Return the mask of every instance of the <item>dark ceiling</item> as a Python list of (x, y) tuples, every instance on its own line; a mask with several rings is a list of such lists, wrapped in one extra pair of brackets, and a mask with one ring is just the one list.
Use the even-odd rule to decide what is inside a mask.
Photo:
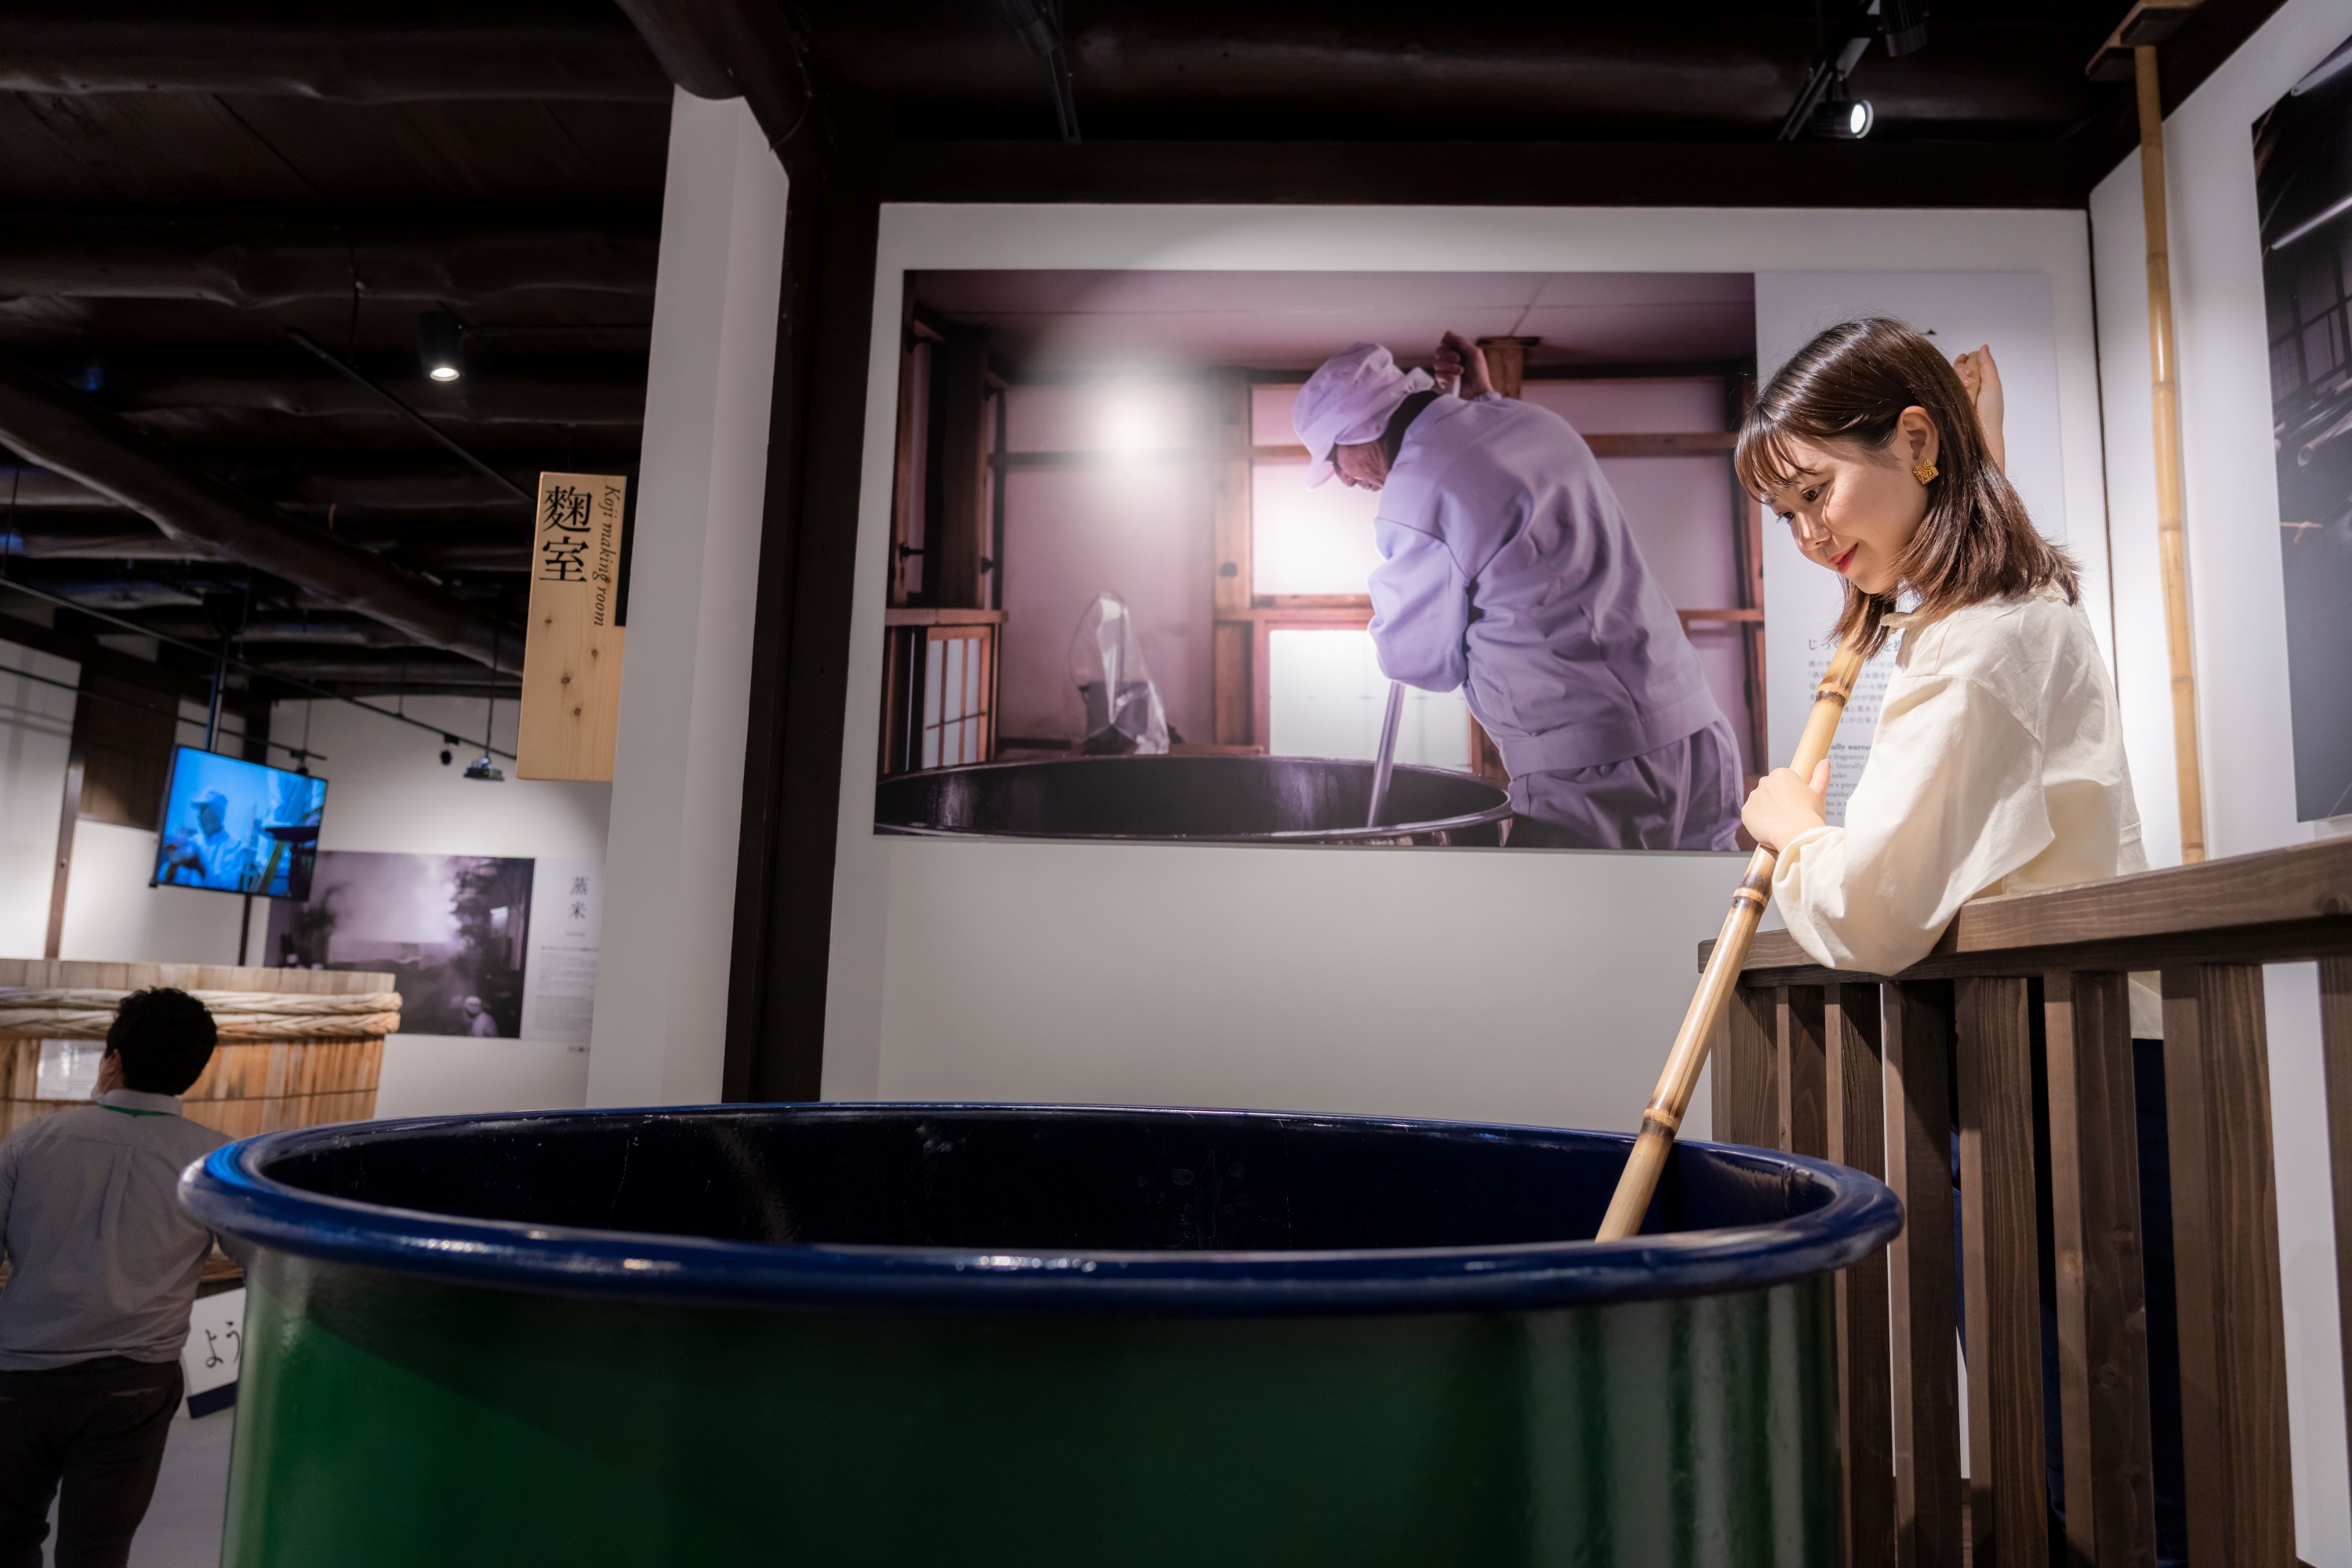
[[(371, 551), (511, 626), (524, 598), (529, 507), (292, 336), (299, 332), (428, 416), (442, 435), (526, 491), (542, 468), (635, 472), (671, 89), (652, 53), (609, 0), (208, 5), (12, 0), (0, 28), (0, 356), (139, 432), (171, 459), (297, 521)], [(1659, 144), (1759, 157), (1845, 9), (1803, 3), (1436, 7), (1377, 2), (1065, 0), (1075, 105), (1090, 153), (1096, 143), (1381, 142)], [(250, 593), (253, 618), (240, 652), (257, 665), (351, 690), (480, 688), (488, 670), (239, 560), (175, 541), (139, 513), (38, 466), (0, 466), (9, 577), (173, 637), (208, 641), (205, 596)], [(1931, 11), (1927, 47), (1900, 59), (1872, 51), (1853, 79), (1879, 113), (1873, 141), (2042, 168), (2041, 194), (2077, 201), (2131, 143), (2130, 89), (2085, 80), (2084, 64), (2123, 14), (2121, 0), (1946, 0)], [(955, 142), (964, 163), (991, 146), (1058, 141), (1045, 66), (1016, 39), (997, 0), (806, 0), (782, 7), (829, 122), (879, 127), (906, 144)], [(2167, 95), (2177, 101), (2274, 8), (2276, 0), (2210, 0), (2167, 51)], [(466, 324), (467, 375), (445, 387), (419, 374), (418, 315), (446, 309)], [(1895, 206), (1934, 199), (1887, 174), (1869, 200)], [(0, 592), (0, 617), (27, 616), (25, 596)]]

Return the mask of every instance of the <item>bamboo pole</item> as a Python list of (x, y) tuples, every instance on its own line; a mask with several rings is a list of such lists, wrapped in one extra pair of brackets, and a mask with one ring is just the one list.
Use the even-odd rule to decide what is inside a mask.
[[(1752, 856), (1643, 1119), (1639, 1136), (1595, 1239), (1622, 1240), (1638, 1231), (1696, 1089), (1696, 1081), (1769, 900), (1778, 856), (1760, 845)], [(1825, 672), (1790, 767), (1807, 779), (1828, 752), (1864, 658), (1860, 647), (1850, 640), (1839, 648)]]
[(2206, 852), (2201, 793), (2200, 754), (2185, 554), (2184, 504), (2176, 352), (2168, 262), (2168, 226), (2162, 114), (2156, 47), (2143, 45), (2133, 49), (2141, 142), (2141, 170), (2146, 240), (2158, 534), (2168, 654), (2182, 861), (2203, 861)]

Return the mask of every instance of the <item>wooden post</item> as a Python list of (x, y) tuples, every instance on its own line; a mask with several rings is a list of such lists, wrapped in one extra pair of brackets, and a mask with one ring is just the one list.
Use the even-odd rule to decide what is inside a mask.
[(1947, 1079), (1953, 1005), (1950, 984), (1928, 982), (1888, 984), (1883, 1021), (1887, 1183), (1904, 1205), (1906, 1226), (1889, 1248), (1897, 1560), (1903, 1568), (1958, 1568), (1963, 1561), (1953, 1272), (1952, 1191), (1949, 1160), (1952, 1124)]
[(2143, 45), (2133, 50), (2141, 138), (2143, 205), (2145, 216), (2158, 535), (2169, 661), (2179, 823), (2183, 862), (2202, 861), (2206, 853), (2201, 796), (2201, 770), (2185, 552), (2184, 507), (2176, 350), (2168, 263), (2168, 233), (2162, 114), (2156, 47)]
[(2286, 1564), (2295, 1560), (2281, 1267), (2272, 1141), (2262, 969), (2255, 964), (2168, 967), (2163, 973), (2166, 1073), (2179, 1312), (2189, 1562), (2203, 1563)]
[(2352, 1438), (2352, 956), (2339, 955), (2320, 960), (2321, 1014), (2338, 1289), (2339, 1329), (2347, 1388), (2347, 1438)]
[(1492, 336), (1476, 339), (1477, 346), (1485, 352), (1490, 382), (1496, 392), (1507, 398), (1518, 399), (1523, 392), (1525, 359), (1528, 349), (1540, 343), (1540, 337)]
[(982, 608), (987, 604), (983, 563), (991, 543), (987, 363), (990, 336), (983, 328), (950, 326), (935, 360), (934, 411), (938, 421), (938, 536), (928, 542), (938, 557), (926, 574), (940, 607)]
[[(1847, 1561), (1851, 1568), (1890, 1568), (1895, 1560), (1893, 1427), (1887, 1254), (1882, 1251), (1861, 1260), (1835, 1277)], [(1885, 1172), (1885, 1094), (1878, 987), (1868, 984), (1828, 986), (1824, 1016), (1828, 1159), (1884, 1179)]]
[(1818, 1158), (1828, 1158), (1830, 1109), (1824, 1045), (1824, 990), (1817, 986), (1781, 986), (1774, 995), (1777, 1044), (1777, 1147), (1784, 1151)]
[(1735, 993), (1719, 1027), (1718, 1046), (1724, 1054), (1717, 1059), (1713, 1077), (1714, 1137), (1717, 1141), (1755, 1147), (1772, 1147), (1777, 1128), (1778, 1068), (1774, 1016), (1775, 996), (1772, 991), (1743, 988)]
[(2047, 1500), (2038, 1279), (2032, 1081), (2027, 981), (2011, 978), (1969, 979), (1957, 983), (1958, 1116), (1969, 1426), (1972, 1561), (2009, 1568), (2037, 1568), (2048, 1559)]
[(1247, 617), (1254, 603), (1252, 506), (1253, 391), (1245, 370), (1223, 367), (1212, 374), (1208, 393), (1213, 550), (1212, 741), (1218, 745), (1244, 745), (1265, 742), (1256, 724), (1255, 693), (1255, 626)]
[(2067, 1482), (2065, 1543), (2070, 1564), (2152, 1568), (2155, 1559), (2152, 1449), (2133, 1057), (2125, 974), (2058, 971), (2044, 976), (2044, 991), (2063, 1468)]
[[(64, 780), (49, 905), (45, 937), (44, 958), (54, 960), (59, 957), (66, 910), (72, 854), (85, 779), (87, 763), (84, 749), (84, 728), (78, 712), (69, 744), (68, 762)], [(87, 687), (90, 679), (86, 666), (81, 683)]]

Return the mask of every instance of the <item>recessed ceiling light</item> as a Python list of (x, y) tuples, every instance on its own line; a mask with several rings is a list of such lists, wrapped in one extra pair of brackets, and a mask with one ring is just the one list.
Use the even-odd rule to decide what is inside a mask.
[(463, 330), (460, 322), (451, 312), (437, 310), (422, 313), (417, 320), (420, 360), (424, 373), (436, 383), (457, 382), (463, 374)]

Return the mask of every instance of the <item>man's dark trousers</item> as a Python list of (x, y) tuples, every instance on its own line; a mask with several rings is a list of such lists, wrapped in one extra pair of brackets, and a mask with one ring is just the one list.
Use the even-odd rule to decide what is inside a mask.
[(51, 1499), (58, 1500), (58, 1532), (54, 1568), (121, 1568), (152, 1495), (170, 1426), (184, 1388), (178, 1362), (151, 1363), (105, 1356), (58, 1369), (33, 1372), (0, 1372), (0, 1568), (39, 1568)]

